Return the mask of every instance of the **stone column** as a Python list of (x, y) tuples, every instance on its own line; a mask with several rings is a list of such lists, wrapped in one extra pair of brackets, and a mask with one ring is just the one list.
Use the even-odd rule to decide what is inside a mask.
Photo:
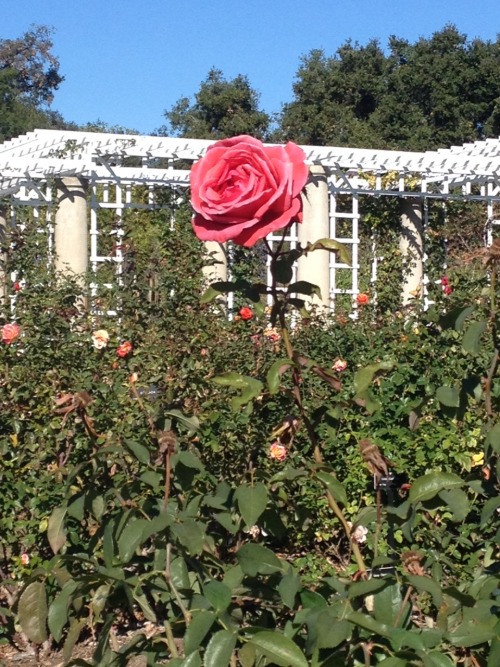
[(57, 196), (58, 206), (55, 217), (54, 243), (56, 256), (55, 265), (56, 270), (69, 275), (83, 276), (88, 269), (88, 228), (87, 205), (87, 184), (85, 180), (74, 177), (68, 177), (60, 180), (57, 185)]
[[(298, 238), (300, 243), (303, 247), (309, 242), (313, 242), (323, 238), (329, 238), (329, 198), (327, 177), (324, 168), (319, 165), (311, 165), (310, 170), (310, 176), (303, 195), (303, 223), (298, 225)], [(315, 250), (314, 252), (299, 258), (297, 268), (297, 280), (303, 280), (318, 286), (321, 291), (321, 300), (315, 295), (306, 299), (309, 304), (325, 309), (329, 308), (330, 273), (329, 269), (330, 253), (325, 250)]]
[(423, 289), (423, 271), (424, 241), (423, 220), (422, 201), (417, 198), (401, 199), (401, 221), (399, 246), (402, 258), (403, 264), (402, 304), (406, 306), (421, 300)]
[(227, 281), (227, 246), (214, 241), (208, 241), (204, 243), (205, 251), (207, 258), (210, 258), (211, 263), (203, 266), (203, 271), (204, 281), (207, 287), (214, 282)]

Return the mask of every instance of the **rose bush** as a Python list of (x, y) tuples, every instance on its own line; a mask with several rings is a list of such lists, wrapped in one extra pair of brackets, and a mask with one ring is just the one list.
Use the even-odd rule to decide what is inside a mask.
[(224, 242), (231, 240), (239, 245), (250, 247), (270, 233), (283, 228), (292, 222), (302, 222), (302, 202), (300, 194), (308, 179), (308, 171), (303, 150), (293, 143), (289, 143), (284, 146), (265, 146), (258, 140), (249, 136), (243, 135), (220, 141), (211, 146), (204, 157), (192, 167), (190, 176), (192, 203), (195, 213), (193, 220), (194, 231), (200, 240)]

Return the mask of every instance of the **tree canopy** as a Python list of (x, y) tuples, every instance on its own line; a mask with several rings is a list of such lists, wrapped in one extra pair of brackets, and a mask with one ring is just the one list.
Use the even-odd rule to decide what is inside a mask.
[(449, 25), (429, 38), (422, 37), (413, 44), (394, 36), (390, 38), (387, 52), (383, 51), (378, 41), (373, 40), (364, 46), (348, 41), (330, 58), (321, 50), (315, 50), (303, 58), (294, 85), (294, 100), (284, 105), (281, 121), (281, 139), (292, 139), (301, 143), (424, 150), (477, 140), (500, 133), (500, 36), (494, 43), (477, 39), (470, 41), (453, 26)]
[(59, 128), (67, 125), (58, 113), (50, 110), (48, 106), (52, 101), (54, 92), (64, 79), (59, 73), (59, 61), (52, 52), (53, 44), (51, 37), (51, 30), (45, 26), (35, 26), (17, 39), (0, 39), (0, 142), (38, 127), (45, 128)]
[(228, 81), (219, 69), (211, 69), (195, 95), (194, 103), (187, 97), (183, 97), (165, 114), (168, 124), (160, 129), (160, 133), (193, 138), (207, 138), (220, 139), (247, 133), (261, 139), (265, 138), (270, 124), (270, 116), (259, 108), (259, 94), (251, 87), (247, 76), (239, 75)]

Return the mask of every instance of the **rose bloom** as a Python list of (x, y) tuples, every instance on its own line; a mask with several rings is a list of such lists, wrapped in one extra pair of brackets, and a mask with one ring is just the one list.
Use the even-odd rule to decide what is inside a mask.
[[(368, 533), (368, 529), (362, 525), (358, 525), (353, 531), (351, 530), (351, 534), (352, 541), (358, 544), (362, 544), (366, 542), (367, 535)], [(347, 522), (349, 528), (352, 529), (352, 522)]]
[(132, 351), (133, 347), (131, 342), (130, 341), (126, 341), (119, 345), (117, 349), (116, 353), (119, 357), (123, 358), (130, 354)]
[(23, 566), (27, 566), (29, 564), (30, 560), (29, 556), (27, 553), (23, 553), (20, 558), (21, 563)]
[(7, 344), (11, 344), (15, 339), (19, 337), (20, 333), (20, 328), (18, 324), (14, 323), (8, 323), (2, 326), (2, 341)]
[(369, 297), (368, 295), (364, 293), (361, 293), (357, 295), (356, 300), (358, 305), (367, 305), (369, 302)]
[(293, 222), (302, 222), (302, 207), (301, 192), (307, 181), (309, 172), (303, 150), (291, 141), (284, 146), (266, 146), (260, 141), (250, 136), (241, 135), (217, 142), (208, 149), (204, 157), (194, 164), (190, 172), (191, 202), (194, 210), (193, 225), (195, 233), (200, 240), (223, 242), (231, 240), (236, 244), (251, 248), (259, 240)]
[(346, 369), (348, 365), (347, 361), (343, 360), (344, 359), (337, 358), (334, 362), (332, 366), (332, 369), (337, 372), (342, 372)]
[(270, 446), (269, 451), (269, 457), (275, 460), (282, 461), (287, 457), (287, 451), (286, 447), (277, 441)]
[(244, 320), (248, 320), (252, 319), (253, 315), (253, 312), (249, 307), (245, 306), (240, 309), (239, 312), (240, 317)]
[(106, 347), (109, 341), (109, 333), (105, 330), (97, 330), (92, 334), (92, 338), (93, 344), (96, 349), (102, 349)]
[(280, 341), (281, 337), (281, 335), (277, 328), (267, 328), (263, 333), (264, 336), (270, 341), (274, 343), (276, 343)]

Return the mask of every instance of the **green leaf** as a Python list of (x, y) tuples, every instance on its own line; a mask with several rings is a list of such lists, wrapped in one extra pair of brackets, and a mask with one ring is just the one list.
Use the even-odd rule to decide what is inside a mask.
[(402, 611), (401, 606), (403, 598), (401, 591), (401, 587), (399, 583), (393, 583), (380, 590), (374, 597), (374, 615), (377, 621), (393, 626), (396, 619), (399, 619), (399, 624), (403, 626), (407, 617), (411, 611), (411, 606), (408, 602)]
[(268, 372), (266, 377), (269, 393), (272, 395), (277, 393), (279, 389), (280, 385), (281, 377), (286, 370), (292, 366), (295, 366), (294, 362), (289, 359), (281, 359), (274, 362), (270, 368)]
[(208, 303), (210, 302), (222, 294), (226, 294), (235, 290), (236, 284), (233, 282), (223, 281), (219, 281), (211, 284), (203, 294), (200, 299), (201, 303)]
[(41, 644), (46, 641), (48, 637), (47, 630), (47, 623), (48, 613), (46, 593), (44, 583), (36, 581), (28, 585), (21, 594), (18, 604), (18, 617), (19, 623), (24, 633), (29, 640), (36, 644)]
[(60, 642), (62, 636), (62, 632), (69, 619), (68, 614), (69, 607), (74, 593), (78, 586), (77, 580), (70, 579), (64, 586), (61, 591), (54, 599), (51, 603), (48, 610), (48, 626), (49, 630), (56, 642)]
[(326, 487), (336, 501), (346, 506), (348, 505), (348, 498), (345, 489), (340, 481), (332, 474), (323, 471), (319, 471), (313, 476), (317, 479)]
[(202, 552), (205, 540), (205, 532), (202, 524), (193, 519), (187, 518), (182, 523), (174, 524), (171, 530), (177, 537), (181, 543), (188, 551), (192, 555), (198, 555)]
[(500, 506), (500, 496), (499, 496), (488, 499), (490, 500), (486, 501), (482, 509), (480, 523), (481, 527), (484, 527), (495, 512)]
[(90, 607), (95, 618), (99, 618), (103, 611), (105, 607), (110, 593), (112, 589), (111, 585), (107, 584), (103, 584), (98, 587), (91, 599), (90, 603)]
[(234, 397), (231, 401), (231, 406), (234, 411), (239, 411), (241, 407), (245, 405), (260, 395), (263, 387), (263, 383), (252, 377), (242, 375), (234, 372), (230, 372), (220, 376), (216, 376), (211, 380), (215, 383), (223, 386), (227, 386), (241, 390), (240, 396)]
[(486, 444), (493, 449), (494, 454), (500, 454), (500, 422), (498, 422), (490, 429), (486, 436)]
[(331, 238), (323, 238), (307, 246), (306, 250), (306, 254), (317, 250), (326, 250), (338, 253), (341, 262), (350, 266), (352, 262), (351, 255), (347, 246)]
[(138, 519), (132, 518), (127, 524), (121, 533), (118, 542), (118, 551), (122, 563), (128, 563), (143, 540), (143, 533), (146, 527), (148, 527), (149, 523), (146, 519)]
[(239, 563), (244, 573), (250, 576), (256, 576), (258, 573), (266, 575), (283, 570), (283, 564), (273, 552), (269, 549), (259, 544), (249, 543), (242, 546), (236, 554)]
[(64, 526), (64, 521), (67, 510), (67, 506), (62, 506), (54, 509), (48, 521), (47, 536), (49, 543), (54, 554), (57, 554), (60, 549), (66, 544), (66, 534)]
[(453, 521), (460, 522), (466, 518), (470, 510), (470, 504), (466, 493), (461, 489), (455, 488), (453, 489), (445, 489), (439, 492), (439, 496), (451, 509), (453, 516)]
[(436, 390), (436, 397), (441, 404), (447, 407), (458, 408), (460, 405), (460, 392), (458, 387), (442, 386)]
[(465, 648), (478, 645), (492, 640), (497, 634), (496, 627), (491, 623), (496, 621), (492, 618), (492, 622), (483, 622), (467, 621), (462, 623), (452, 632), (448, 634), (447, 638), (452, 645)]
[(352, 599), (356, 597), (369, 595), (384, 588), (391, 588), (387, 586), (387, 581), (381, 577), (379, 578), (373, 578), (366, 581), (360, 581), (351, 583), (348, 587), (348, 598)]
[(321, 292), (320, 287), (316, 285), (306, 281), (301, 280), (296, 282), (288, 284), (287, 293), (290, 294), (304, 294), (308, 296), (317, 295), (321, 300)]
[(380, 373), (391, 370), (394, 366), (394, 361), (383, 361), (378, 363), (367, 366), (358, 370), (355, 374), (353, 379), (354, 389), (357, 396), (365, 392), (371, 385), (376, 376)]
[(241, 485), (235, 492), (234, 497), (238, 504), (239, 511), (248, 527), (255, 525), (257, 521), (266, 508), (268, 497), (268, 492), (266, 486), (260, 482), (252, 486), (248, 485)]
[(129, 439), (125, 439), (125, 444), (127, 448), (135, 457), (139, 462), (145, 464), (149, 464), (150, 460), (150, 452), (148, 448), (144, 445), (135, 441)]
[(82, 629), (86, 626), (87, 620), (85, 619), (81, 620), (73, 619), (71, 623), (64, 643), (63, 650), (63, 657), (65, 665), (70, 660), (74, 647), (78, 640), (80, 636)]
[(309, 663), (300, 649), (292, 640), (277, 631), (270, 631), (264, 630), (255, 634), (248, 642), (257, 648), (260, 653), (261, 653), (273, 663), (281, 667), (309, 667)]
[(164, 411), (164, 415), (172, 417), (182, 424), (190, 431), (195, 431), (199, 429), (200, 425), (198, 418), (195, 416), (187, 416), (180, 410), (176, 409), (172, 409), (165, 412)]
[(286, 574), (282, 578), (277, 587), (279, 593), (284, 604), (291, 609), (294, 608), (296, 596), (301, 586), (301, 579), (291, 566), (290, 566)]
[(423, 656), (423, 661), (424, 667), (454, 667), (455, 663), (446, 655), (437, 651), (433, 651), (428, 654)]
[(442, 604), (443, 596), (441, 588), (435, 580), (426, 576), (407, 574), (406, 577), (407, 582), (413, 586), (418, 591), (424, 591), (432, 595), (434, 605), (438, 607)]
[(191, 621), (186, 631), (184, 638), (184, 646), (185, 654), (188, 655), (198, 649), (212, 626), (216, 618), (215, 614), (211, 611), (207, 610), (201, 610), (193, 613)]
[(386, 638), (390, 638), (393, 629), (383, 623), (378, 622), (369, 615), (359, 612), (351, 612), (345, 617), (348, 621), (362, 628)]
[(480, 344), (481, 338), (487, 327), (487, 321), (480, 321), (478, 322), (472, 322), (467, 329), (463, 336), (462, 345), (464, 351), (476, 355), (480, 353)]
[(204, 667), (228, 667), (231, 657), (236, 645), (237, 635), (227, 630), (220, 630), (212, 636), (206, 648), (203, 663)]
[(217, 613), (219, 613), (227, 609), (231, 602), (232, 596), (231, 590), (223, 583), (217, 580), (213, 580), (206, 584), (203, 589), (204, 595)]
[(435, 497), (438, 493), (444, 489), (458, 488), (464, 485), (461, 478), (454, 474), (448, 472), (434, 471), (418, 478), (412, 483), (409, 494), (409, 499), (411, 503), (415, 503), (425, 501)]
[(274, 265), (271, 265), (271, 270), (274, 274), (277, 283), (283, 284), (288, 284), (293, 278), (293, 266), (295, 259), (292, 255), (288, 255), (279, 258)]

